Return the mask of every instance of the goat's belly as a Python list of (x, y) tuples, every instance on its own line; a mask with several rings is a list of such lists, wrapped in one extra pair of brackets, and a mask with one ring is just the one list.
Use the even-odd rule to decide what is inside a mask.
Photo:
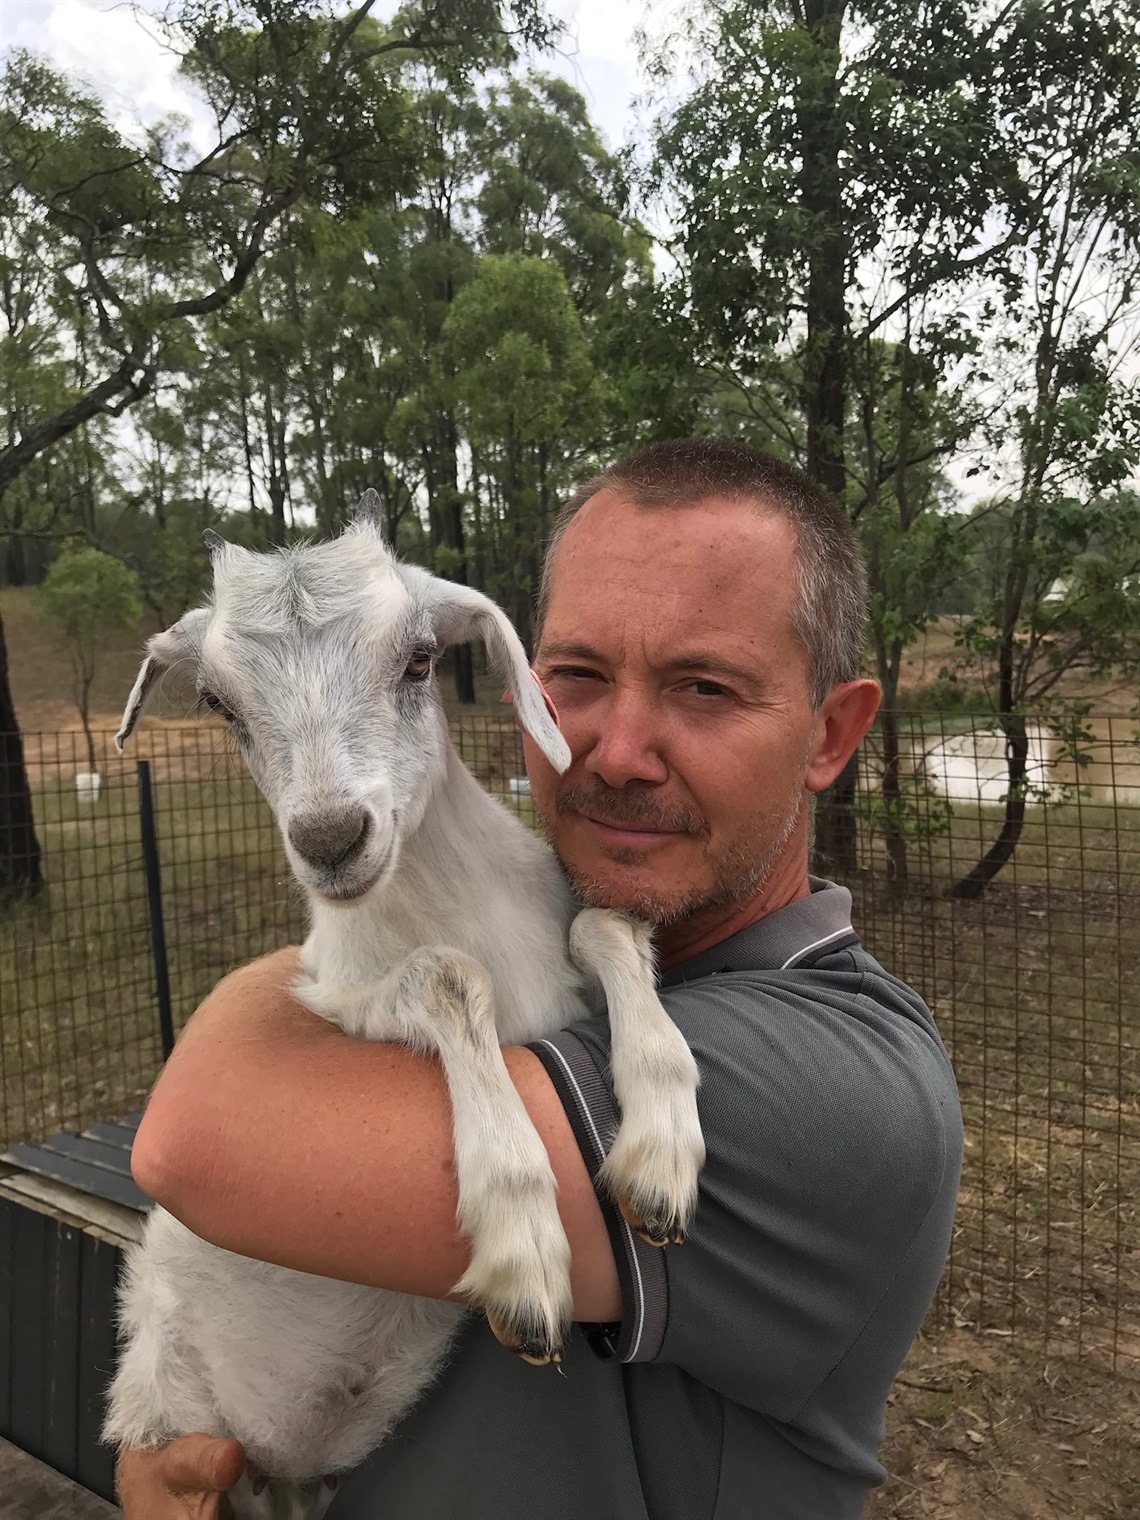
[(459, 1306), (330, 1280), (247, 1259), (203, 1242), (162, 1210), (154, 1211), (142, 1244), (131, 1254), (122, 1296), (122, 1321), (128, 1340), (112, 1390), (106, 1438), (131, 1446), (153, 1445), (192, 1430), (238, 1438), (261, 1473), (298, 1482), (353, 1467), (376, 1445), (424, 1391), (438, 1369), (463, 1312)]

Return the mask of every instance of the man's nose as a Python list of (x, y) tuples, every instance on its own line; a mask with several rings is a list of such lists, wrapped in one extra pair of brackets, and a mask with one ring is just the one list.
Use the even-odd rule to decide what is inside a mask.
[(631, 782), (655, 784), (664, 782), (668, 776), (668, 767), (663, 757), (661, 713), (651, 694), (634, 688), (624, 689), (614, 689), (609, 701), (599, 705), (597, 716), (599, 727), (583, 760), (586, 770), (596, 775), (611, 787), (619, 788)]

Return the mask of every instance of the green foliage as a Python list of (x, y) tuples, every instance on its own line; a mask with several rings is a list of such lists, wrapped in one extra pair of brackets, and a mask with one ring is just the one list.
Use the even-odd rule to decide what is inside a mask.
[(533, 256), (486, 255), (475, 276), (457, 295), (443, 328), (443, 363), (453, 374), (454, 398), (466, 416), (474, 444), (485, 445), (503, 439), (517, 443), (537, 442), (566, 432), (588, 435), (598, 420), (601, 397), (583, 327), (558, 267)]
[(74, 680), (73, 693), (86, 738), (90, 771), (97, 771), (96, 749), (90, 722), (90, 695), (99, 660), (99, 650), (109, 631), (133, 629), (142, 617), (142, 605), (134, 572), (114, 558), (88, 545), (66, 544), (55, 558), (38, 592), (43, 610), (57, 627), (69, 653)]
[(110, 630), (129, 629), (137, 625), (143, 613), (136, 574), (115, 558), (88, 545), (69, 544), (64, 547), (53, 562), (39, 590), (40, 599), (44, 609), (69, 644), (94, 650), (102, 637)]
[[(1032, 506), (1033, 536), (1020, 542), (1030, 514), (1029, 502), (1001, 500), (978, 507), (966, 524), (965, 547), (976, 568), (977, 591), (974, 611), (961, 622), (957, 638), (967, 659), (990, 682), (996, 700), (1003, 672), (1013, 701), (1018, 707), (1037, 706), (1054, 697), (1066, 675), (1102, 678), (1140, 671), (1140, 496), (1129, 490), (1086, 499), (1044, 493)], [(1009, 602), (1011, 569), (1016, 579), (1018, 619), (1009, 632), (1002, 621)]]

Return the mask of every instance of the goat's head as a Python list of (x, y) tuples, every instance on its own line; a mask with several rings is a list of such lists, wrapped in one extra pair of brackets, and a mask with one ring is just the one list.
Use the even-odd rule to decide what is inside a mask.
[(335, 541), (258, 554), (207, 536), (213, 571), (212, 600), (151, 639), (115, 740), (121, 751), (162, 671), (184, 662), (193, 668), (201, 703), (225, 719), (255, 780), (276, 814), (294, 873), (304, 886), (331, 901), (351, 901), (391, 876), (402, 841), (417, 829), (446, 766), (447, 728), (432, 674), (436, 656), (448, 645), (481, 637), (509, 683), (519, 721), (560, 771), (569, 763), (569, 752), (529, 671), (521, 643), (506, 616), (482, 594), (398, 562), (383, 543), (370, 491), (362, 501), (349, 529)]

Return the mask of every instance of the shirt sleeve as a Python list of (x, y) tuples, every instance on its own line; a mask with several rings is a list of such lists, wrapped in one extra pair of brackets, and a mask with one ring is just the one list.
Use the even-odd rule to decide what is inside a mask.
[[(622, 1325), (586, 1330), (597, 1351), (627, 1361), (672, 1362), (726, 1396), (778, 1420), (791, 1421), (841, 1364), (872, 1322), (883, 1345), (884, 1366), (898, 1367), (933, 1295), (948, 1245), (961, 1153), (961, 1120), (950, 1066), (931, 1026), (888, 980), (815, 968), (795, 974), (727, 973), (664, 991), (661, 1000), (692, 1048), (702, 1078), (698, 1099), (707, 1152), (696, 1219), (685, 1245), (657, 1250), (640, 1241), (603, 1197), (623, 1289)], [(609, 1074), (609, 1033), (605, 1019), (595, 1017), (534, 1046), (559, 1091), (590, 1171), (596, 1175), (620, 1120)]]

